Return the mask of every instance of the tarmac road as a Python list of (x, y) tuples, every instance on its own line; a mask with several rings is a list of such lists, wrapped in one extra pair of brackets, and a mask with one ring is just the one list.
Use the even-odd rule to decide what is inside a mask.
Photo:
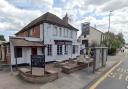
[[(107, 74), (106, 72), (107, 77), (106, 75), (106, 78), (104, 74), (101, 78), (103, 79), (98, 79), (95, 83), (91, 85), (89, 89), (128, 89), (128, 57), (127, 57), (123, 60), (122, 61), (115, 69), (114, 67), (114, 71), (113, 69), (110, 73)], [(100, 80), (100, 84), (99, 82)]]

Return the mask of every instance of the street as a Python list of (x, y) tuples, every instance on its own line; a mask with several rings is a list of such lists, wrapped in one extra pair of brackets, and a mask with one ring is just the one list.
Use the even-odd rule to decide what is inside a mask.
[[(127, 56), (125, 56), (124, 59), (120, 60), (122, 61), (121, 65), (120, 63), (119, 66), (116, 67), (113, 71), (108, 74), (106, 78), (95, 87), (93, 86), (95, 86), (97, 82), (99, 82), (100, 79), (98, 79), (94, 84), (93, 83), (89, 89), (128, 89), (128, 63)], [(103, 78), (104, 75), (100, 77), (101, 78)]]

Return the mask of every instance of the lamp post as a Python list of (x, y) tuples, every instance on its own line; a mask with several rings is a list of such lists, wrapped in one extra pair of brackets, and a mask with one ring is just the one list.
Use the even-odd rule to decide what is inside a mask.
[(109, 19), (108, 30), (108, 48), (110, 46), (109, 37), (110, 25), (111, 25), (110, 21), (111, 22), (110, 18), (111, 16), (111, 12), (113, 11), (109, 11)]
[(110, 19), (112, 11), (109, 11), (109, 22), (108, 31), (109, 33), (110, 27)]

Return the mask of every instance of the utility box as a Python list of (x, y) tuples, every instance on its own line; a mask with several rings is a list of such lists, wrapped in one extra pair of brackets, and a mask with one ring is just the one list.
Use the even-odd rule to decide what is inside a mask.
[(108, 48), (107, 47), (103, 47), (102, 50), (102, 67), (105, 67), (106, 65), (107, 57), (108, 53), (107, 55), (108, 51)]
[(94, 53), (93, 60), (94, 58), (94, 71), (98, 70), (99, 68), (104, 67), (106, 66), (107, 56), (107, 52), (108, 48), (106, 47), (93, 47)]

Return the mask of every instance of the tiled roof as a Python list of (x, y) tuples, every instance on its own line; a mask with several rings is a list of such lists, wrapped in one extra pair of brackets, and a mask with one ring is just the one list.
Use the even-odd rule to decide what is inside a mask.
[(33, 46), (37, 47), (41, 47), (44, 46), (43, 43), (39, 42), (31, 41), (26, 40), (23, 38), (10, 38), (10, 43), (11, 41), (14, 46), (28, 47), (35, 47)]
[(20, 33), (21, 32), (25, 31), (32, 28), (34, 26), (40, 24), (44, 22), (53, 24), (57, 25), (68, 28), (72, 30), (74, 30), (78, 31), (79, 30), (75, 28), (68, 23), (64, 21), (55, 15), (51, 13), (48, 12), (44, 14), (31, 22), (26, 26), (18, 32), (16, 34)]

